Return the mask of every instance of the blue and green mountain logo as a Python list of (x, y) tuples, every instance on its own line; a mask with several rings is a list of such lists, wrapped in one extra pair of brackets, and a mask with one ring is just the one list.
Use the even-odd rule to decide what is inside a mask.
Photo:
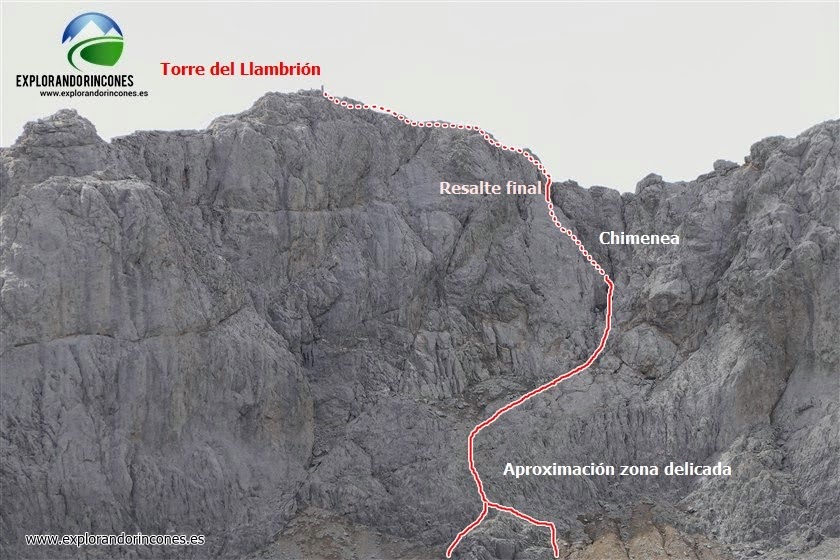
[(77, 70), (82, 71), (88, 65), (103, 66), (114, 66), (121, 57), (124, 44), (123, 34), (117, 23), (105, 14), (94, 12), (90, 12), (79, 15), (70, 22), (65, 29), (62, 38), (62, 44), (68, 45), (67, 58), (69, 63)]

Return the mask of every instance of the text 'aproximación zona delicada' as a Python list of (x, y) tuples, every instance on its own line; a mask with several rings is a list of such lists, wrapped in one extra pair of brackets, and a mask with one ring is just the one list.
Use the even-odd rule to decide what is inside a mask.
[(676, 463), (672, 461), (663, 467), (656, 465), (608, 465), (603, 463), (583, 465), (559, 465), (555, 463), (548, 465), (515, 465), (507, 462), (502, 475), (518, 478), (528, 476), (657, 476), (731, 476), (731, 467), (720, 462), (714, 465), (697, 465), (691, 462)]

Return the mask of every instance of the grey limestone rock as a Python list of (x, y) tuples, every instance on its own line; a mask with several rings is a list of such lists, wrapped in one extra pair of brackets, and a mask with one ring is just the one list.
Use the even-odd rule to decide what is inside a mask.
[[(22, 545), (25, 533), (206, 533), (206, 546), (164, 553), (198, 557), (290, 557), (313, 553), (320, 529), (333, 543), (323, 557), (426, 556), (445, 547), (481, 510), (466, 460), (466, 438), (472, 427), (511, 399), (586, 360), (602, 334), (606, 301), (605, 285), (549, 220), (540, 196), (440, 196), (437, 182), (536, 182), (536, 170), (517, 154), (495, 150), (472, 132), (410, 128), (387, 116), (335, 107), (315, 92), (267, 95), (242, 114), (218, 118), (204, 131), (139, 132), (104, 143), (88, 121), (68, 110), (29, 125), (15, 145), (3, 149), (0, 198), (2, 417), (0, 544), (6, 557), (41, 557), (45, 551)], [(606, 351), (591, 369), (505, 415), (476, 439), (476, 462), (491, 498), (557, 524), (573, 559), (631, 549), (636, 557), (663, 555), (708, 558), (803, 554), (828, 547), (840, 533), (838, 410), (838, 121), (815, 126), (794, 139), (775, 137), (756, 143), (743, 166), (723, 161), (694, 181), (671, 183), (650, 174), (629, 194), (567, 181), (555, 184), (552, 197), (561, 221), (572, 227), (616, 282), (614, 328)], [(664, 464), (670, 462), (730, 463), (733, 477), (505, 477), (504, 464)], [(462, 558), (543, 558), (551, 553), (546, 532), (494, 514), (455, 551)], [(601, 245), (602, 231), (679, 234), (679, 246)], [(111, 557), (157, 557), (159, 549), (110, 550)], [(83, 550), (49, 550), (52, 557), (83, 557)]]

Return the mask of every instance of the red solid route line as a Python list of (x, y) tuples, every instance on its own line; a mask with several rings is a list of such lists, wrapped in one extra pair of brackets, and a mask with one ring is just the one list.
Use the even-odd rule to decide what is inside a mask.
[(479, 424), (470, 432), (467, 445), (469, 469), (474, 480), (482, 503), (482, 510), (478, 517), (458, 534), (446, 550), (446, 557), (450, 558), (454, 550), (461, 541), (465, 537), (485, 519), (490, 509), (508, 513), (533, 525), (549, 528), (554, 558), (559, 558), (559, 548), (557, 543), (556, 528), (553, 522), (539, 520), (510, 507), (493, 502), (487, 497), (482, 480), (475, 466), (474, 457), (474, 438), (485, 428), (489, 426), (506, 413), (514, 409), (534, 397), (554, 387), (560, 383), (588, 369), (600, 355), (605, 347), (611, 329), (614, 283), (604, 270), (584, 247), (581, 241), (570, 229), (563, 226), (557, 217), (550, 197), (551, 177), (544, 165), (535, 157), (523, 149), (506, 145), (496, 140), (488, 133), (475, 125), (459, 124), (437, 121), (420, 121), (412, 120), (402, 114), (380, 105), (352, 103), (340, 99), (324, 91), (323, 96), (336, 105), (353, 110), (371, 110), (385, 113), (410, 126), (421, 128), (437, 128), (473, 131), (478, 132), (490, 145), (503, 150), (517, 153), (528, 159), (546, 179), (545, 199), (549, 216), (556, 227), (572, 241), (586, 260), (603, 278), (607, 286), (607, 304), (605, 316), (605, 327), (598, 346), (584, 363), (530, 391), (497, 410), (494, 414)]

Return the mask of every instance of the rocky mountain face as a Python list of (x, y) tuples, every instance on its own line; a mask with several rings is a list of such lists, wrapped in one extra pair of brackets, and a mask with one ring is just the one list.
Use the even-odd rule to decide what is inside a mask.
[[(217, 119), (204, 131), (140, 132), (105, 143), (84, 118), (69, 110), (29, 124), (13, 146), (2, 149), (0, 243), (1, 394), (0, 546), (6, 558), (91, 557), (91, 549), (26, 547), (23, 535), (42, 533), (170, 533), (207, 535), (204, 547), (104, 549), (104, 557), (440, 558), (449, 542), (482, 509), (467, 467), (466, 440), (471, 428), (514, 397), (582, 362), (595, 347), (604, 325), (605, 285), (549, 220), (541, 196), (440, 196), (438, 182), (536, 182), (536, 171), (520, 156), (491, 148), (475, 132), (410, 128), (388, 116), (334, 107), (317, 93), (268, 94), (242, 114)], [(840, 438), (838, 434), (838, 132), (837, 121), (821, 124), (792, 139), (772, 137), (754, 144), (744, 165), (721, 161), (695, 181), (671, 183), (649, 174), (632, 194), (563, 182), (551, 191), (559, 218), (575, 230), (616, 283), (614, 328), (605, 352), (592, 368), (504, 416), (476, 439), (476, 463), (491, 499), (558, 524), (564, 558), (840, 557)], [(549, 558), (548, 533), (507, 516), (493, 514), (454, 551), (458, 558)], [(514, 477), (502, 475), (506, 465), (665, 465), (672, 461), (731, 465), (732, 476)], [(601, 245), (597, 235), (607, 231), (679, 234), (675, 246)]]

